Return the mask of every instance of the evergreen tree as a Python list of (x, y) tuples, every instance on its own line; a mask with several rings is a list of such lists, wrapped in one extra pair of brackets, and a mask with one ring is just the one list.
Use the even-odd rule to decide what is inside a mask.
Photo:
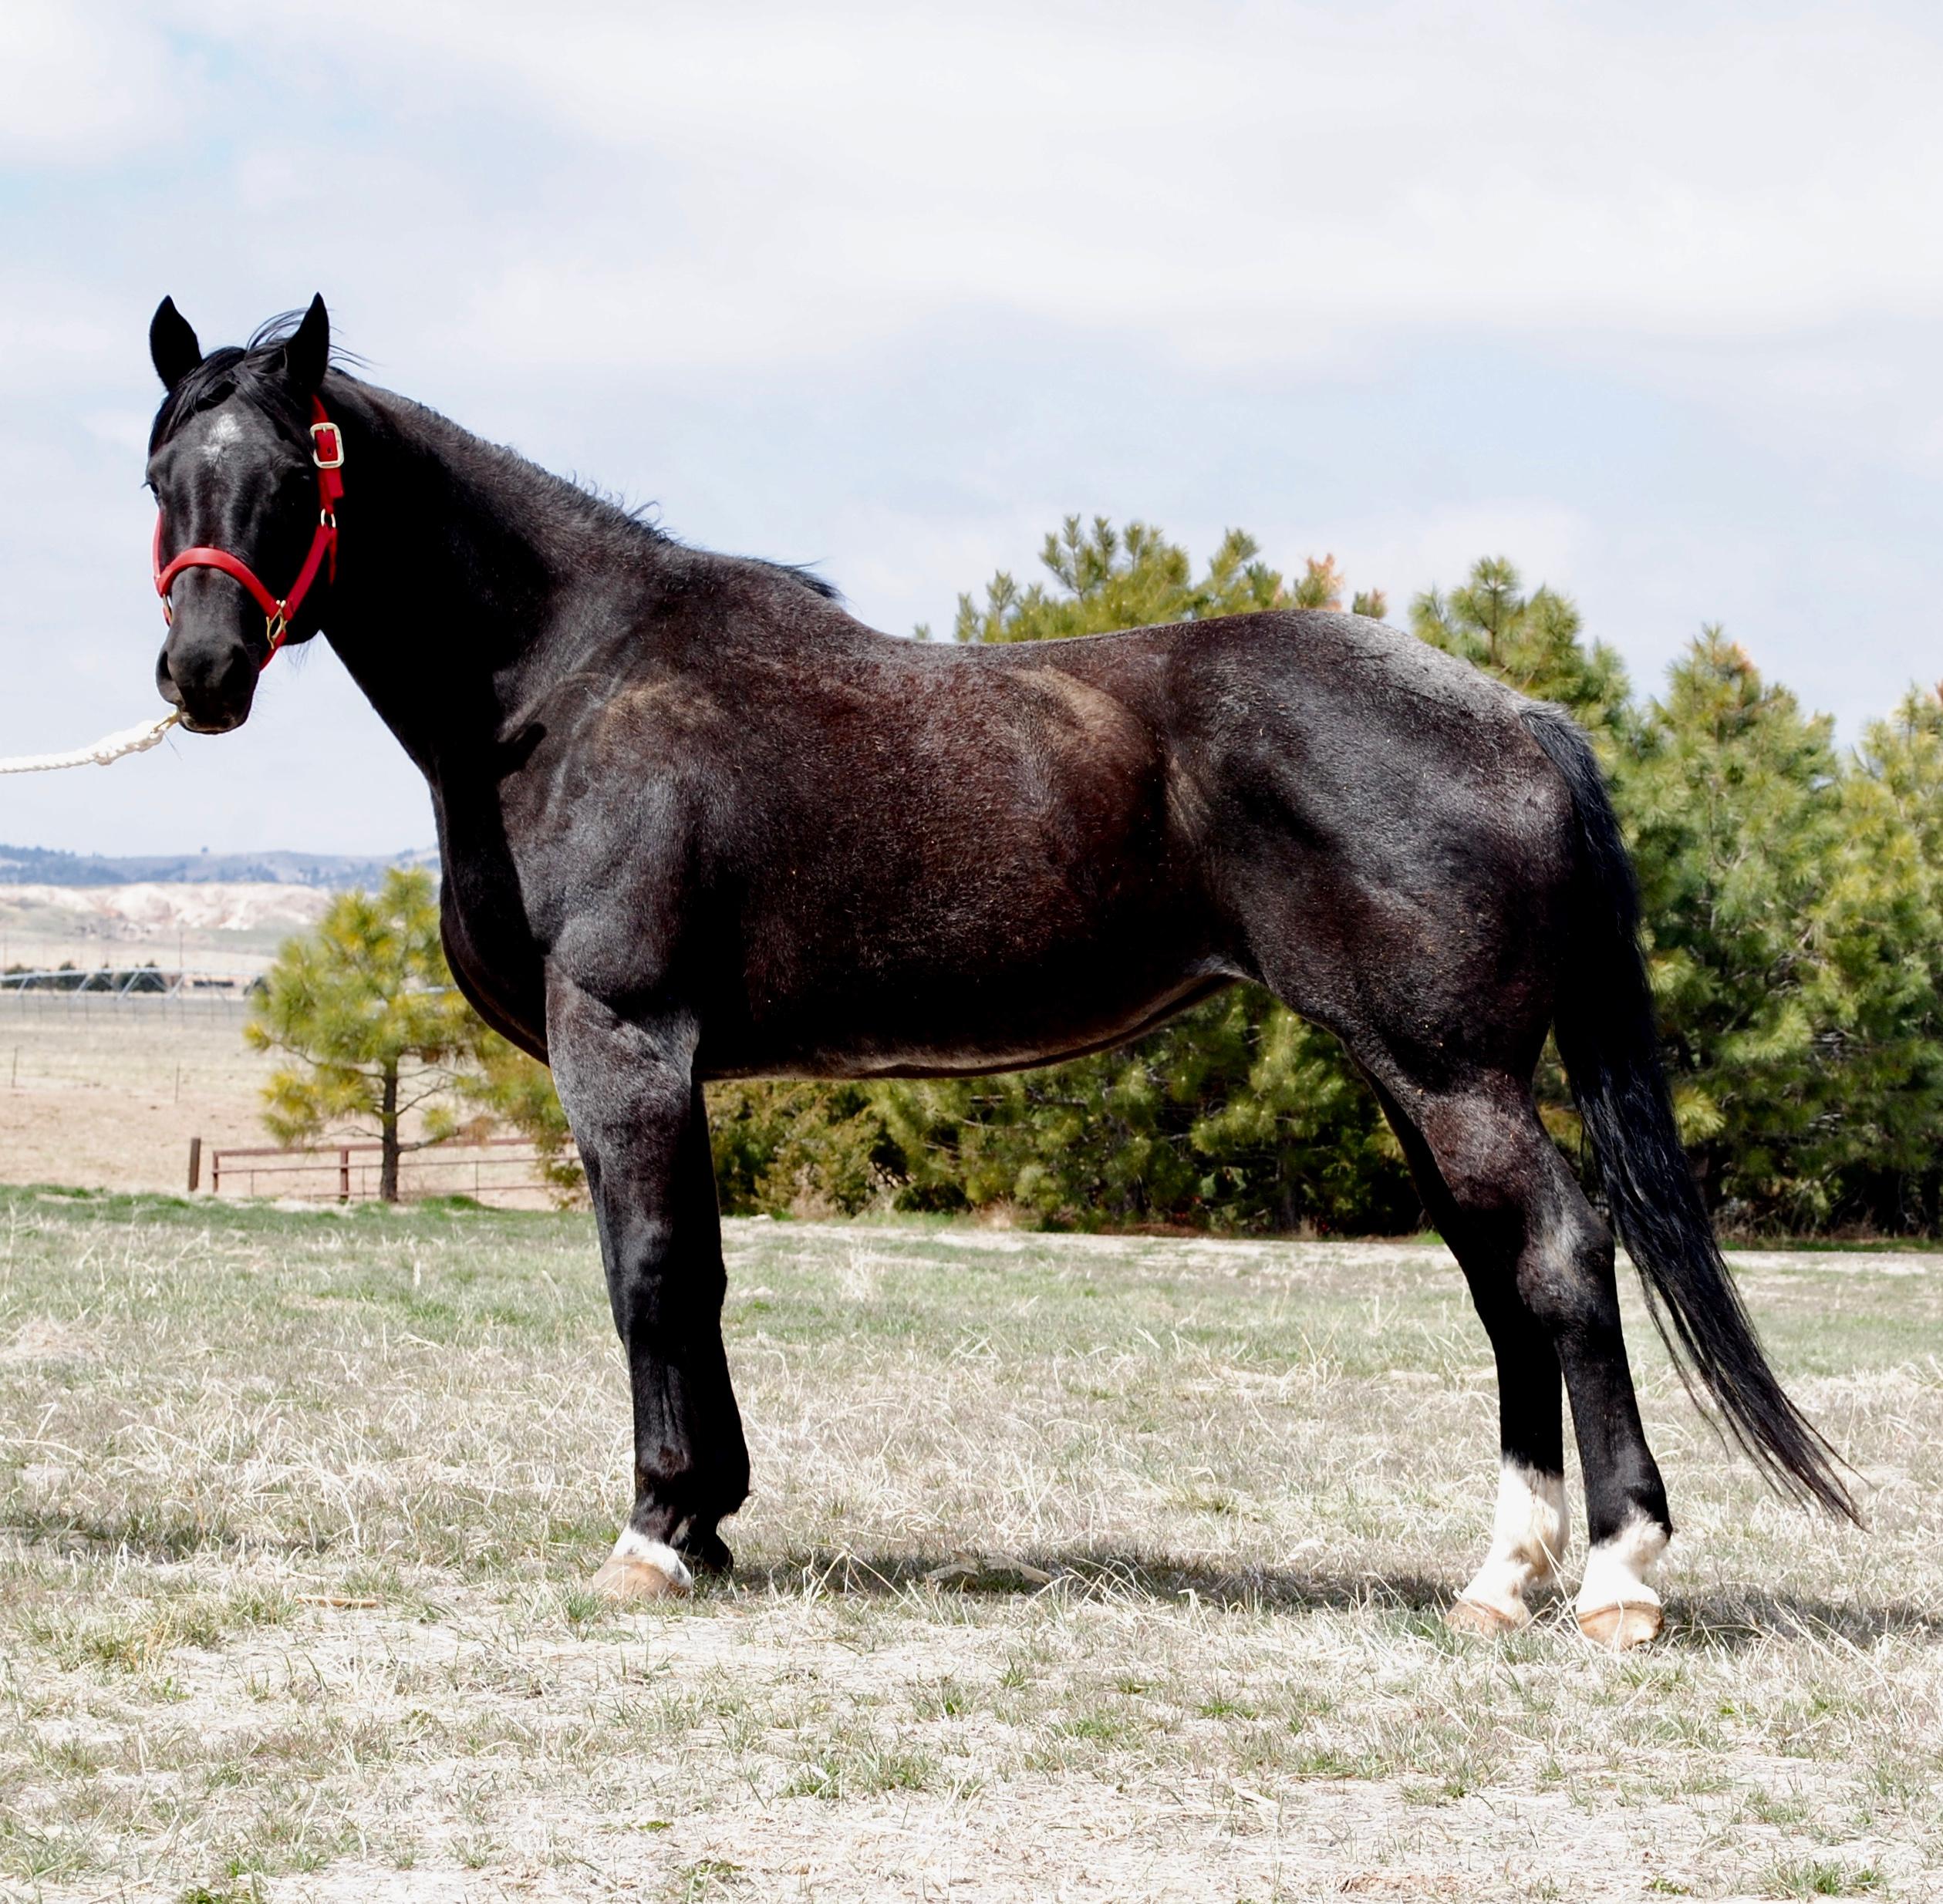
[[(1742, 1232), (1847, 1225), (1935, 1232), (1943, 1218), (1943, 693), (1912, 693), (1850, 758), (1837, 754), (1827, 718), (1808, 715), (1717, 628), (1707, 628), (1673, 669), (1659, 699), (1636, 703), (1616, 652), (1587, 639), (1573, 602), (1546, 586), (1528, 591), (1509, 561), (1486, 559), (1456, 589), (1417, 597), (1408, 618), (1419, 637), (1574, 713), (1593, 735), (1633, 849), (1644, 905), (1649, 965), (1682, 1134), (1716, 1215)], [(938, 1211), (1007, 1205), (1042, 1222), (1390, 1231), (1414, 1221), (1418, 1207), (1392, 1138), (1337, 1044), (1251, 988), (1233, 989), (1134, 1046), (1044, 1070), (985, 1080), (713, 1087), (717, 1157), (727, 1206), (850, 1212), (882, 1202)], [(1337, 608), (1348, 589), (1332, 558), (1308, 561), (1293, 585), (1261, 561), (1252, 539), (1231, 531), (1203, 574), (1152, 526), (1071, 518), (1045, 544), (1047, 578), (1023, 588), (1004, 573), (960, 604), (955, 633), (961, 641), (1038, 640), (1280, 606)], [(1537, 1080), (1541, 1113), (1570, 1155), (1580, 1148), (1567, 1084), (1549, 1046)], [(1381, 615), (1379, 592), (1354, 595), (1354, 612)]]
[(1729, 1223), (1814, 1224), (1827, 1216), (1830, 1202), (1824, 1141), (1843, 1112), (1827, 1028), (1834, 977), (1827, 967), (1825, 895), (1841, 841), (1844, 804), (1830, 719), (1805, 715), (1788, 689), (1766, 682), (1742, 649), (1709, 626), (1671, 671), (1667, 693), (1650, 708), (1639, 747), (1621, 782), (1651, 945), (1651, 970), (1675, 1083), (1681, 1129), (1710, 1201)]
[[(1474, 564), (1466, 582), (1445, 596), (1434, 588), (1417, 597), (1412, 605), (1411, 624), (1418, 637), (1489, 672), (1522, 693), (1563, 706), (1587, 730), (1609, 778), (1622, 770), (1636, 739), (1638, 724), (1624, 665), (1615, 650), (1604, 643), (1586, 644), (1579, 610), (1570, 598), (1543, 585), (1527, 596), (1516, 567), (1503, 558), (1486, 558)], [(1592, 1181), (1574, 1102), (1553, 1042), (1548, 1039), (1536, 1080), (1535, 1094), (1542, 1120)]]
[(1199, 581), (1194, 579), (1188, 553), (1152, 526), (1135, 521), (1118, 531), (1105, 517), (1095, 517), (1089, 529), (1074, 514), (1044, 541), (1040, 559), (1054, 580), (1020, 588), (1009, 572), (999, 571), (987, 585), (982, 609), (970, 594), (960, 595), (953, 633), (960, 643), (1014, 642), (1100, 633), (1289, 605), (1280, 574), (1260, 562), (1255, 541), (1241, 531), (1227, 531)]
[[(380, 1196), (397, 1201), (400, 1155), (450, 1137), (458, 1125), (454, 1102), (462, 1080), (475, 1070), (485, 1029), (452, 986), (440, 945), (437, 901), (430, 876), (420, 870), (392, 871), (376, 895), (352, 891), (335, 898), (312, 934), (285, 944), (256, 998), (244, 1035), (252, 1050), (278, 1051), (293, 1061), (275, 1071), (265, 1089), (264, 1124), (282, 1143), (305, 1143), (333, 1127), (375, 1131), (381, 1146)], [(416, 1113), (419, 1135), (407, 1140), (403, 1132)]]
[(1871, 724), (1842, 785), (1839, 846), (1816, 910), (1826, 961), (1814, 1003), (1837, 1082), (1824, 1141), (1809, 1164), (1832, 1180), (1820, 1205), (1837, 1218), (1878, 1230), (1935, 1232), (1943, 1214), (1943, 693), (1911, 691), (1891, 719)]
[(893, 1135), (882, 1100), (884, 1087), (858, 1083), (759, 1080), (720, 1083), (707, 1087), (707, 1101), (718, 1196), (726, 1211), (848, 1217), (891, 1199), (909, 1178), (906, 1161)]
[[(1247, 1228), (1407, 1225), (1418, 1208), (1375, 1103), (1336, 1042), (1255, 990), (1238, 989), (1209, 1001), (1135, 1046), (1049, 1068), (983, 1080), (884, 1084), (875, 1096), (905, 1161), (905, 1201), (934, 1208), (1010, 1203), (1049, 1223), (1182, 1222)], [(1122, 534), (1099, 517), (1088, 531), (1071, 516), (1041, 551), (1052, 581), (1021, 589), (1004, 573), (988, 585), (983, 611), (962, 596), (956, 633), (960, 640), (1027, 641), (1282, 608), (1339, 608), (1345, 584), (1332, 556), (1309, 560), (1293, 589), (1260, 559), (1253, 538), (1230, 530), (1197, 581), (1186, 551), (1150, 525), (1135, 522)]]
[(1305, 559), (1305, 574), (1290, 592), (1289, 605), (1299, 609), (1340, 612), (1344, 581), (1332, 554), (1326, 554), (1319, 561), (1313, 558)]
[(475, 1121), (484, 1127), (508, 1125), (534, 1147), (539, 1175), (557, 1208), (570, 1208), (583, 1201), (585, 1187), (585, 1172), (549, 1069), (480, 1023), (478, 1028), (475, 1070), (458, 1079), (459, 1095), (475, 1107)]

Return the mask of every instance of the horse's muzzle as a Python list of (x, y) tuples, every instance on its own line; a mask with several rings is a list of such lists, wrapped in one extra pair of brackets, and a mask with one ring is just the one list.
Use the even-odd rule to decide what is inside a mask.
[(229, 732), (245, 723), (251, 709), (258, 671), (247, 650), (238, 645), (229, 645), (226, 652), (191, 651), (170, 655), (174, 641), (163, 648), (157, 663), (157, 686), (163, 699), (180, 711), (180, 726), (194, 733), (214, 735)]

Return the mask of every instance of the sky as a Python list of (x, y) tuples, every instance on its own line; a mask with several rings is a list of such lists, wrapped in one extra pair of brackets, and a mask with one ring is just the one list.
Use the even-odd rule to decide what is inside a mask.
[[(1203, 560), (1226, 527), (1246, 527), (1285, 571), (1328, 551), (1354, 586), (1385, 588), (1393, 616), (1490, 554), (1571, 595), (1649, 692), (1703, 623), (1717, 622), (1852, 742), (1911, 685), (1943, 676), (1931, 606), (1943, 598), (1943, 15), (1914, 5), (1204, 3), (683, 6), (412, 0), (7, 3), (0, 28), (0, 755), (74, 746), (158, 711), (143, 448), (157, 398), (145, 329), (166, 291), (211, 347), (320, 292), (369, 377), (637, 504), (685, 541), (816, 564), (876, 628), (949, 627), (958, 592), (1034, 568), (1040, 541), (1068, 512), (1155, 521)], [(103, 852), (398, 850), (430, 841), (430, 803), (414, 772), (320, 640), (272, 667), (247, 726), (224, 737), (181, 736), (110, 768), (0, 780), (0, 841)], [(423, 638), (463, 649), (463, 614)]]

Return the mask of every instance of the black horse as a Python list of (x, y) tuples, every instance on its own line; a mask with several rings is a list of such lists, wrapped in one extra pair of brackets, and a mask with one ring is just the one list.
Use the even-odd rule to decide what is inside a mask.
[(1668, 1333), (1749, 1453), (1778, 1484), (1854, 1515), (1833, 1454), (1776, 1382), (1726, 1271), (1675, 1134), (1640, 953), (1632, 876), (1595, 760), (1574, 723), (1411, 637), (1354, 615), (1280, 612), (1074, 640), (970, 649), (890, 639), (858, 624), (818, 580), (784, 566), (694, 551), (422, 407), (332, 368), (324, 305), (207, 356), (167, 299), (150, 337), (167, 395), (153, 425), (147, 475), (161, 507), (157, 564), (193, 544), (236, 559), (179, 573), (157, 684), (197, 733), (238, 726), (282, 628), (258, 608), (317, 550), (318, 465), (342, 457), (337, 543), (289, 623), (288, 639), (327, 637), (430, 785), (444, 862), (443, 933), (455, 979), (488, 1023), (552, 1067), (584, 1159), (634, 1404), (636, 1498), (599, 1583), (617, 1597), (683, 1591), (693, 1566), (728, 1566), (717, 1524), (746, 1498), (748, 1460), (720, 1332), (724, 1275), (702, 1085), (710, 1077), (937, 1076), (1046, 1064), (1129, 1040), (1230, 982), (1254, 982), (1344, 1041), (1399, 1134), (1428, 1210), (1457, 1255), (1495, 1350), (1500, 1386), (1502, 1481), (1490, 1555), (1452, 1615), (1486, 1631), (1517, 1625), (1565, 1548), (1561, 1380), (1583, 1461), (1591, 1550), (1577, 1609), (1587, 1633), (1615, 1646), (1651, 1637), (1661, 1619), (1648, 1575), (1670, 1529), (1662, 1482), (1644, 1437), (1621, 1330), (1612, 1238), (1536, 1117), (1530, 1084), (1547, 1030), (1555, 1026), (1615, 1221)]

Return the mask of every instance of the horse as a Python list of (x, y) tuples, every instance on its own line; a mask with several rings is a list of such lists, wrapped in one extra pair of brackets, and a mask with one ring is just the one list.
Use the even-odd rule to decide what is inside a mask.
[[(1453, 1626), (1489, 1635), (1521, 1626), (1567, 1552), (1562, 1397), (1581, 1456), (1588, 1552), (1574, 1609), (1588, 1638), (1618, 1650), (1653, 1639), (1664, 1620), (1653, 1572), (1672, 1530), (1664, 1484), (1643, 1432), (1617, 1304), (1615, 1227), (1682, 1371), (1774, 1486), (1855, 1518), (1838, 1457), (1777, 1382), (1729, 1272), (1676, 1133), (1643, 959), (1631, 868), (1595, 756), (1574, 721), (1408, 635), (1355, 615), (1278, 611), (1034, 644), (965, 647), (889, 637), (852, 618), (829, 585), (800, 568), (700, 551), (342, 366), (322, 297), (238, 345), (205, 352), (170, 299), (153, 315), (150, 356), (165, 389), (149, 444), (157, 585), (170, 618), (156, 680), (188, 732), (220, 735), (243, 723), (269, 655), (322, 633), (430, 786), (442, 861), (441, 931), (454, 979), (487, 1023), (551, 1068), (582, 1158), (632, 1402), (634, 1500), (594, 1585), (621, 1603), (680, 1593), (732, 1561), (718, 1528), (747, 1498), (750, 1464), (721, 1333), (726, 1276), (703, 1089), (710, 1079), (938, 1077), (1050, 1064), (1132, 1040), (1225, 986), (1253, 983), (1342, 1041), (1395, 1130), (1429, 1215), (1456, 1257), (1494, 1353), (1499, 1393), (1499, 1484), (1486, 1555), (1447, 1613)], [(1532, 1080), (1549, 1030), (1567, 1068), (1611, 1224), (1597, 1211), (1535, 1112)]]

